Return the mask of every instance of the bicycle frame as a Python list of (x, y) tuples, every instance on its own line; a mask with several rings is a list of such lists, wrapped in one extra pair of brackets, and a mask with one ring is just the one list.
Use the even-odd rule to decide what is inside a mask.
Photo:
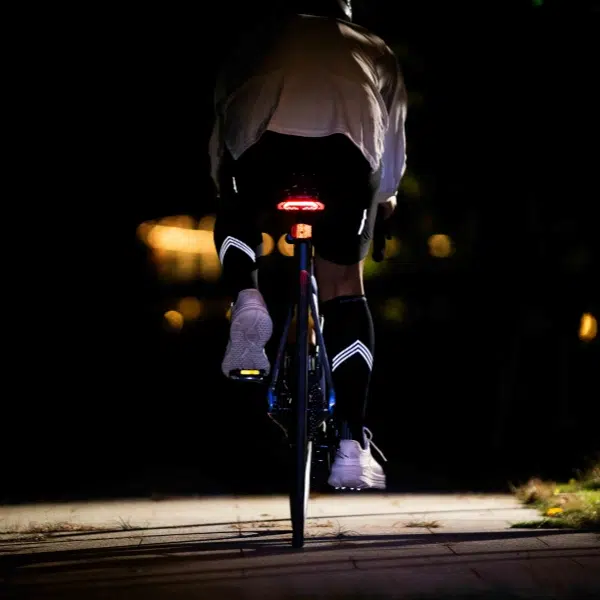
[[(312, 257), (313, 249), (311, 237), (294, 237), (294, 227), (291, 233), (286, 236), (286, 242), (294, 244), (298, 287), (296, 304), (291, 304), (287, 316), (272, 371), (271, 381), (268, 392), (269, 413), (273, 410), (276, 399), (276, 388), (288, 338), (296, 306), (304, 306), (297, 316), (297, 327), (306, 331), (297, 331), (297, 339), (302, 339), (302, 348), (308, 348), (308, 330), (309, 314), (312, 314), (317, 342), (325, 375), (328, 391), (328, 408), (332, 415), (335, 404), (335, 394), (330, 366), (324, 342), (322, 330), (323, 323), (318, 313), (318, 288), (314, 273)], [(294, 226), (301, 225), (301, 230), (306, 236), (308, 224), (298, 223)], [(307, 358), (301, 362), (308, 374)], [(306, 391), (307, 382), (303, 380), (304, 387), (297, 392)], [(308, 306), (306, 306), (306, 298), (308, 298)], [(303, 337), (298, 337), (299, 332)]]

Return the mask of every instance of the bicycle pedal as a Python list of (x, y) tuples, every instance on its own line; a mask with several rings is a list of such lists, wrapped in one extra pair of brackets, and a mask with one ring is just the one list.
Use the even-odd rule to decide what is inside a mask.
[(265, 370), (261, 369), (238, 369), (229, 371), (229, 378), (238, 381), (242, 381), (259, 383), (263, 382), (266, 378), (267, 374)]

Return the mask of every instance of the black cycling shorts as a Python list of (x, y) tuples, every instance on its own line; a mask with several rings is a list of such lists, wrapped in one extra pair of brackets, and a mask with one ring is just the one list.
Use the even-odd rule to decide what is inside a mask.
[[(373, 173), (370, 165), (358, 148), (343, 134), (314, 138), (284, 135), (268, 131), (262, 135), (261, 139), (243, 154), (237, 161), (229, 160), (229, 167), (223, 168), (222, 187), (222, 198), (227, 210), (235, 211), (239, 219), (254, 219), (260, 212), (273, 211), (291, 174), (300, 172), (314, 174), (318, 180), (319, 195), (326, 208), (319, 216), (313, 228), (313, 243), (319, 256), (336, 264), (345, 265), (355, 264), (366, 257), (371, 244), (377, 211), (375, 196), (380, 177), (379, 171)], [(231, 180), (235, 189), (233, 193), (223, 192)]]

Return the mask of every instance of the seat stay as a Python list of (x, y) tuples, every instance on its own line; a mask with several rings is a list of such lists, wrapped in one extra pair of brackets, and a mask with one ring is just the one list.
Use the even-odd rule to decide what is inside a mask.
[(276, 399), (277, 385), (287, 342), (289, 332), (293, 318), (295, 304), (291, 302), (288, 312), (281, 338), (279, 344), (275, 361), (272, 372), (271, 381), (268, 392), (269, 412), (270, 414), (273, 410)]
[(314, 325), (317, 342), (317, 346), (319, 350), (319, 358), (321, 365), (324, 370), (328, 391), (327, 403), (330, 414), (333, 414), (333, 410), (335, 405), (335, 394), (332, 375), (322, 331), (322, 327), (319, 316), (317, 305), (317, 291), (316, 282), (313, 276), (312, 281), (312, 289), (313, 293), (310, 296), (310, 307), (313, 318)]

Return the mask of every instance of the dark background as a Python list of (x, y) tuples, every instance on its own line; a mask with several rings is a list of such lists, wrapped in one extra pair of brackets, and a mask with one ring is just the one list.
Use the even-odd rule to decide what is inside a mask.
[[(598, 450), (598, 339), (586, 343), (577, 337), (582, 313), (600, 315), (598, 294), (597, 211), (597, 140), (593, 120), (595, 108), (593, 34), (597, 15), (587, 3), (437, 3), (379, 0), (357, 5), (357, 20), (383, 37), (399, 56), (410, 95), (407, 178), (392, 225), (402, 249), (367, 286), (378, 338), (369, 424), (388, 459), (389, 489), (499, 489), (533, 475), (567, 478)], [(208, 170), (207, 144), (212, 124), (212, 84), (224, 51), (258, 13), (256, 5), (229, 3), (199, 11), (162, 6), (90, 16), (85, 25), (93, 36), (91, 58), (83, 60), (74, 48), (67, 49), (65, 102), (60, 107), (59, 139), (48, 159), (55, 199), (68, 187), (68, 202), (41, 253), (42, 267), (28, 271), (37, 292), (36, 309), (27, 326), (11, 311), (6, 320), (23, 328), (5, 366), (9, 372), (2, 431), (3, 470), (1, 501), (158, 493), (274, 492), (282, 489), (283, 458), (280, 437), (267, 420), (263, 390), (228, 383), (219, 371), (227, 336), (226, 299), (218, 282), (164, 283), (150, 251), (135, 232), (140, 223), (173, 215), (201, 217), (215, 212), (216, 200)], [(213, 312), (174, 330), (168, 327), (163, 314), (188, 295), (199, 298)], [(277, 289), (276, 271), (290, 261), (273, 253), (265, 263), (262, 284), (270, 300)], [(447, 259), (429, 256), (427, 240), (434, 233), (445, 233), (454, 241), (455, 253)], [(403, 320), (392, 320), (384, 309), (389, 298), (402, 300)]]

